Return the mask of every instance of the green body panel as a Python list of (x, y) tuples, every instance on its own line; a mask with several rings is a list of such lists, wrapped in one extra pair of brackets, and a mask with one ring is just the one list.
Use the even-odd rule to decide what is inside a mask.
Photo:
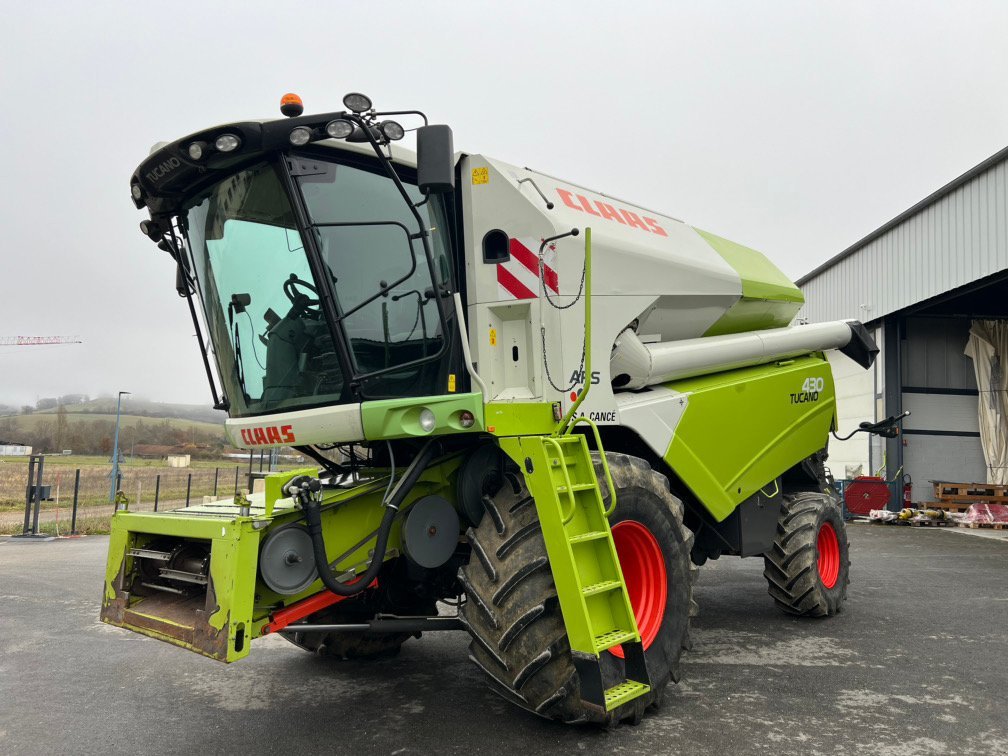
[[(257, 556), (260, 533), (254, 529), (251, 518), (206, 516), (174, 517), (170, 514), (118, 512), (113, 516), (101, 618), (105, 622), (130, 629), (229, 662), (239, 659), (248, 654), (251, 634)], [(175, 536), (210, 544), (212, 557), (209, 570), (210, 586), (206, 600), (180, 610), (178, 601), (166, 604), (163, 596), (128, 599), (117, 586), (121, 574), (132, 570), (133, 557), (128, 554), (129, 550), (146, 546), (160, 536)]]
[(704, 336), (709, 336), (786, 326), (797, 313), (804, 301), (803, 294), (772, 262), (761, 253), (705, 231), (694, 229), (740, 276), (742, 285), (742, 298), (705, 332)]
[(288, 498), (283, 493), (283, 488), (290, 480), (301, 475), (317, 476), (318, 470), (314, 467), (297, 469), (268, 475), (264, 480), (265, 516), (271, 518), (277, 501)]
[(485, 412), (487, 431), (500, 437), (552, 433), (558, 424), (553, 413), (553, 405), (545, 402), (491, 402), (486, 405)]
[[(164, 512), (117, 512), (113, 517), (101, 616), (103, 621), (173, 643), (222, 661), (234, 661), (248, 654), (251, 640), (261, 635), (273, 612), (325, 589), (320, 579), (297, 595), (277, 595), (258, 578), (258, 553), (261, 542), (274, 527), (302, 521), (300, 512), (289, 498), (278, 498), (281, 486), (301, 471), (288, 471), (266, 477), (266, 494), (253, 495), (249, 517), (241, 516), (239, 507), (224, 501)], [(323, 533), (332, 569), (338, 575), (351, 571), (358, 574), (367, 569), (376, 531), (384, 513), (381, 502), (388, 483), (388, 471), (374, 470), (372, 479), (349, 488), (324, 491), (322, 510)], [(128, 554), (132, 548), (142, 548), (165, 536), (210, 544), (210, 586), (205, 599), (185, 603), (156, 594), (145, 598), (131, 595), (123, 577), (132, 574), (134, 558)], [(454, 502), (454, 480), (461, 457), (453, 455), (425, 470), (400, 509), (404, 514), (419, 498), (436, 492)], [(401, 515), (395, 522), (388, 541), (386, 560), (401, 555)]]
[[(823, 448), (829, 431), (835, 420), (835, 392), (830, 366), (823, 356), (810, 356), (772, 364), (677, 381), (665, 385), (669, 388), (689, 395), (687, 409), (664, 456), (669, 465), (718, 521), (728, 516), (737, 505), (803, 459)], [(821, 383), (821, 390), (814, 392), (803, 391), (808, 379)]]
[[(365, 438), (369, 440), (384, 440), (470, 432), (480, 432), (485, 429), (483, 397), (480, 392), (416, 398), (380, 400), (364, 402), (361, 406), (361, 416)], [(435, 414), (436, 424), (433, 431), (425, 431), (419, 424), (420, 411), (424, 408), (430, 409)], [(468, 429), (462, 426), (458, 417), (465, 410), (472, 412), (476, 422)]]

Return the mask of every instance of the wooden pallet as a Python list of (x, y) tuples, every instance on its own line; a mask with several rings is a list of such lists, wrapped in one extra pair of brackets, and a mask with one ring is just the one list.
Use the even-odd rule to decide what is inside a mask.
[(936, 499), (943, 500), (972, 501), (981, 501), (1003, 503), (1008, 503), (1008, 485), (973, 483), (951, 483), (940, 481), (933, 481), (934, 490)]
[(961, 522), (957, 524), (961, 527), (967, 527), (973, 529), (1008, 530), (1008, 523), (1002, 523), (998, 522), (994, 523), (974, 522)]

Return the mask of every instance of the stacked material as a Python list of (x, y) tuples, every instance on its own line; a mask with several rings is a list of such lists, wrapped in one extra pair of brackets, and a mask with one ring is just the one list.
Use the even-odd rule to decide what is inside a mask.
[(987, 524), (1008, 524), (1008, 505), (995, 503), (976, 503), (969, 506), (965, 514), (960, 518), (960, 522), (966, 523)]
[(941, 525), (954, 524), (953, 516), (943, 510), (931, 509), (920, 509), (904, 508), (898, 512), (882, 509), (871, 510), (868, 518), (871, 523), (924, 525)]

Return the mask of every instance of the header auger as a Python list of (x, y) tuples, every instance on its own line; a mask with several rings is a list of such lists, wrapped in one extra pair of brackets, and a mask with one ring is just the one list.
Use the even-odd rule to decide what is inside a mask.
[[(809, 616), (834, 615), (845, 600), (849, 564), (844, 526), (825, 463), (827, 436), (837, 426), (833, 378), (825, 352), (836, 348), (867, 368), (878, 351), (859, 322), (789, 326), (803, 300), (800, 291), (761, 254), (663, 214), (476, 153), (454, 153), (452, 131), (416, 111), (378, 111), (366, 96), (352, 92), (341, 111), (305, 116), (299, 97), (284, 96), (281, 119), (227, 123), (157, 146), (131, 177), (131, 198), (149, 212), (140, 229), (175, 260), (177, 290), (188, 302), (215, 405), (228, 410), (227, 431), (236, 447), (294, 447), (314, 465), (272, 475), (250, 496), (158, 513), (120, 511), (114, 516), (101, 618), (228, 663), (247, 655), (256, 638), (275, 632), (307, 650), (335, 658), (372, 658), (394, 653), (410, 636), (440, 629), (469, 633), (471, 657), (498, 693), (531, 711), (559, 721), (608, 723), (640, 718), (678, 675), (680, 655), (688, 640), (693, 566), (723, 555), (764, 556), (771, 597), (787, 612)], [(403, 122), (416, 133), (417, 153), (400, 148)]]

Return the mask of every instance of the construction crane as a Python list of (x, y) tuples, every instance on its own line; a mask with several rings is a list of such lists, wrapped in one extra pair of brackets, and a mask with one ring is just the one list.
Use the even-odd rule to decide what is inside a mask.
[(83, 342), (78, 336), (0, 336), (0, 346), (14, 346), (47, 345), (78, 344)]

